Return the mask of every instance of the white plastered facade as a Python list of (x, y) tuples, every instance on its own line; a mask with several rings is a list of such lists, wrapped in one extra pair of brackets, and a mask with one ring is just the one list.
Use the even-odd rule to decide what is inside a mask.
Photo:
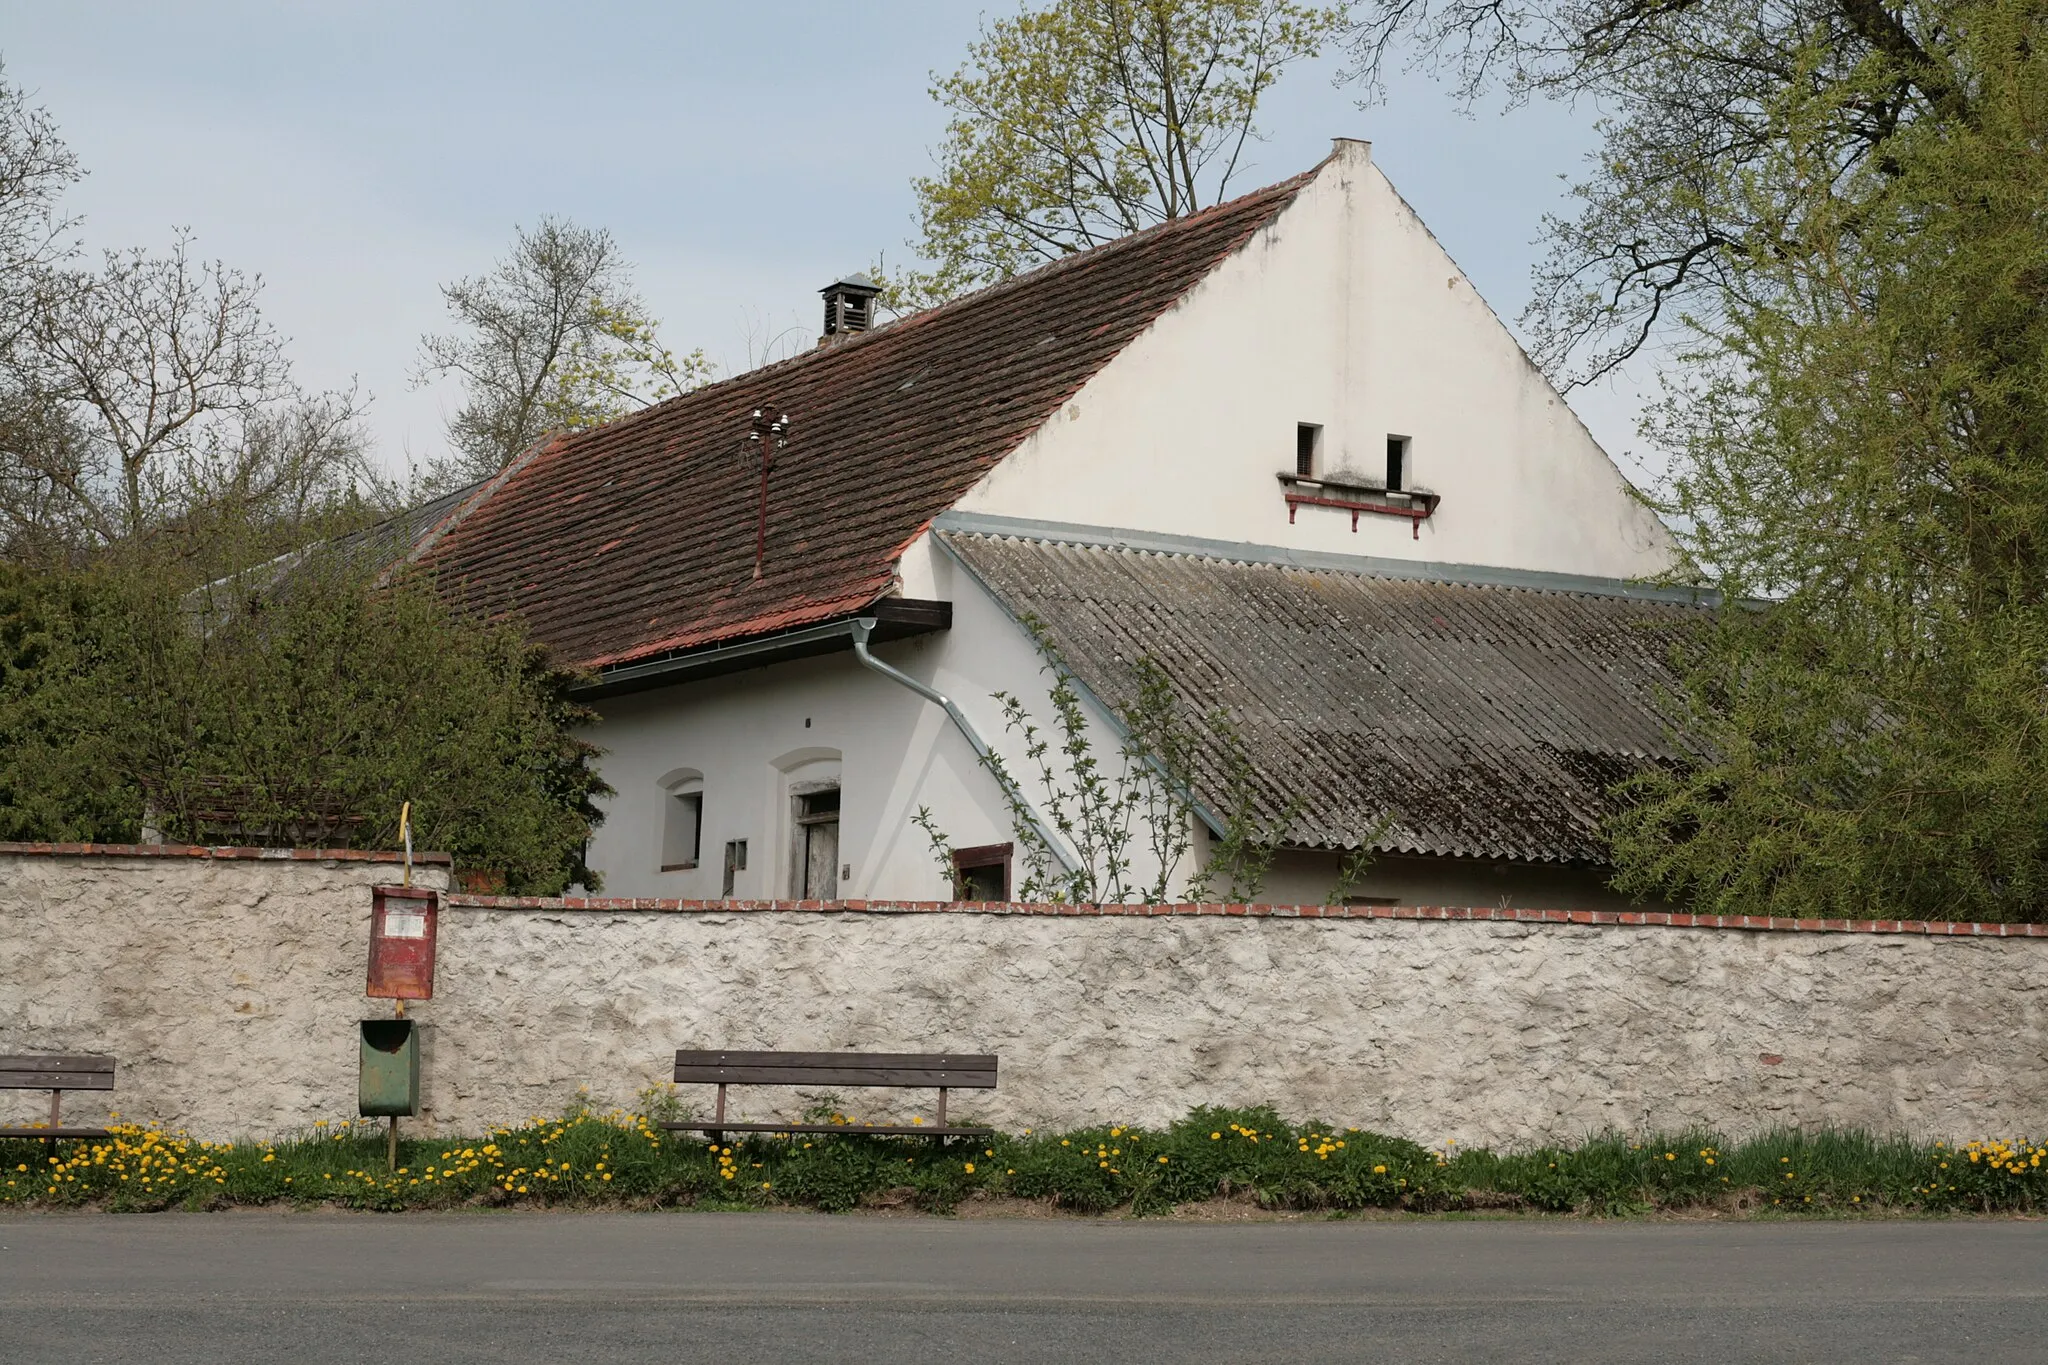
[[(1011, 819), (999, 789), (941, 707), (859, 663), (851, 652), (839, 652), (602, 701), (603, 723), (588, 736), (606, 750), (601, 772), (617, 793), (606, 801), (607, 818), (593, 835), (589, 860), (603, 874), (605, 894), (705, 899), (722, 895), (726, 841), (748, 840), (747, 869), (735, 874), (732, 895), (741, 898), (795, 898), (799, 893), (790, 864), (792, 779), (813, 765), (836, 763), (840, 792), (841, 897), (948, 899), (951, 887), (927, 836), (912, 820), (921, 807), (930, 809), (951, 844), (960, 848), (1013, 842)], [(937, 595), (953, 603), (952, 629), (875, 647), (877, 657), (954, 699), (979, 734), (1019, 773), (1029, 765), (1017, 736), (1006, 734), (997, 690), (1014, 691), (1043, 718), (1048, 677), (1030, 639), (957, 563), (946, 557), (935, 568)], [(678, 768), (701, 774), (703, 855), (693, 869), (661, 871), (667, 781)], [(1096, 740), (1111, 751), (1118, 742), (1097, 717)]]
[[(1142, 333), (956, 505), (964, 513), (1335, 554), (1620, 578), (1652, 576), (1670, 563), (1671, 537), (1358, 143), (1345, 140), (1295, 200)], [(1007, 842), (1011, 820), (997, 785), (939, 708), (841, 653), (600, 702), (604, 776), (616, 790), (590, 852), (608, 894), (708, 898), (722, 894), (724, 841), (748, 839), (748, 868), (733, 879), (735, 897), (791, 897), (789, 770), (800, 761), (837, 761), (842, 788), (840, 896), (943, 898), (949, 884), (913, 815), (927, 807), (956, 846)], [(1026, 763), (991, 694), (1015, 692), (1044, 717), (1041, 661), (1022, 630), (927, 533), (898, 562), (902, 595), (954, 603), (951, 630), (877, 649), (883, 658), (949, 695), (1016, 772)], [(1592, 875), (1389, 860), (1357, 891), (1404, 903), (1600, 904), (1608, 898)], [(1279, 473), (1295, 471), (1297, 428), (1321, 427), (1317, 475), (1383, 481), (1390, 435), (1408, 438), (1405, 486), (1439, 494), (1437, 510), (1423, 522), (1305, 505), (1290, 518)], [(697, 868), (662, 872), (663, 777), (681, 770), (703, 773), (702, 855)], [(1335, 856), (1288, 854), (1277, 863), (1265, 899), (1315, 902), (1331, 887)], [(1096, 714), (1098, 751), (1112, 754), (1118, 741)]]

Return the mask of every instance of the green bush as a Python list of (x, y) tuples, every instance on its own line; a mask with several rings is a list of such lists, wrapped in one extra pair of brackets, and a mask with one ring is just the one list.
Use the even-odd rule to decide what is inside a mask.
[(581, 857), (606, 789), (580, 731), (596, 717), (570, 694), (582, 677), (557, 667), (509, 621), (487, 621), (450, 605), (424, 578), (374, 585), (375, 568), (332, 551), (304, 552), (293, 577), (234, 575), (194, 585), (191, 571), (154, 563), (36, 571), (0, 562), (0, 839), (136, 842), (149, 822), (170, 842), (395, 848), (401, 807), (410, 801), (415, 845), (454, 854), (461, 867), (500, 874), (510, 892), (556, 894), (573, 881), (596, 887)]

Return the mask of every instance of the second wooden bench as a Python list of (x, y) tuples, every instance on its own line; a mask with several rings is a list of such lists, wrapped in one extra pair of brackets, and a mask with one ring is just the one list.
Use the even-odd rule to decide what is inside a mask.
[[(717, 1086), (714, 1117), (708, 1121), (666, 1122), (659, 1126), (670, 1130), (704, 1132), (716, 1143), (732, 1132), (793, 1133), (849, 1133), (935, 1137), (986, 1137), (995, 1130), (984, 1127), (952, 1127), (947, 1125), (947, 1096), (952, 1089), (995, 1089), (999, 1059), (993, 1055), (678, 1050), (674, 1078), (677, 1084), (712, 1084)], [(772, 1086), (935, 1088), (937, 1092), (936, 1125), (760, 1122), (728, 1121), (726, 1115), (729, 1085)]]

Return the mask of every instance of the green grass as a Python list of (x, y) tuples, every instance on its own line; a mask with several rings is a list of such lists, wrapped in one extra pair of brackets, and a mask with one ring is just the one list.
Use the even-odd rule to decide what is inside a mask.
[(1103, 1125), (1053, 1133), (1026, 1132), (973, 1143), (833, 1134), (762, 1137), (720, 1145), (662, 1131), (642, 1116), (582, 1110), (473, 1138), (402, 1141), (398, 1171), (387, 1171), (383, 1127), (369, 1120), (326, 1125), (278, 1142), (220, 1144), (133, 1126), (101, 1141), (0, 1141), (0, 1207), (95, 1207), (121, 1211), (299, 1203), (383, 1210), (476, 1207), (805, 1207), (841, 1212), (881, 1198), (940, 1213), (977, 1194), (1036, 1200), (1077, 1212), (1154, 1214), (1218, 1196), (1242, 1196), (1270, 1209), (1443, 1211), (1513, 1208), (1602, 1216), (1707, 1208), (1789, 1215), (1877, 1212), (2036, 1211), (2048, 1206), (2047, 1150), (2028, 1143), (1921, 1144), (1854, 1131), (1781, 1129), (1736, 1143), (1706, 1131), (1630, 1137), (1606, 1133), (1573, 1145), (1500, 1152), (1427, 1147), (1396, 1137), (1323, 1123), (1288, 1123), (1270, 1110), (1201, 1109), (1162, 1130)]

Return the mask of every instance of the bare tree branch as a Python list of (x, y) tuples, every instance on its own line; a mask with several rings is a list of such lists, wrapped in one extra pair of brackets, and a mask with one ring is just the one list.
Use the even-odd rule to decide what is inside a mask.
[[(1524, 316), (1541, 363), (1567, 388), (1603, 376), (1646, 347), (1677, 317), (1714, 317), (1721, 299), (1761, 278), (1741, 265), (1747, 254), (1799, 251), (1809, 218), (1833, 219), (1833, 200), (1865, 169), (1890, 174), (1889, 141), (1923, 116), (1967, 121), (1971, 102), (1950, 54), (1956, 33), (1943, 0), (1367, 0), (1353, 8), (1347, 75), (1374, 99), (1390, 62), (1400, 59), (1446, 73), (1467, 101), (1497, 88), (1509, 98), (1593, 99), (1611, 113), (1585, 179), (1577, 186), (1578, 214), (1546, 224), (1552, 252), (1537, 270), (1535, 298)], [(1773, 123), (1796, 104), (1813, 152), (1835, 158), (1835, 176), (1807, 182), (1806, 197), (1757, 217), (1749, 180), (1785, 150)]]

